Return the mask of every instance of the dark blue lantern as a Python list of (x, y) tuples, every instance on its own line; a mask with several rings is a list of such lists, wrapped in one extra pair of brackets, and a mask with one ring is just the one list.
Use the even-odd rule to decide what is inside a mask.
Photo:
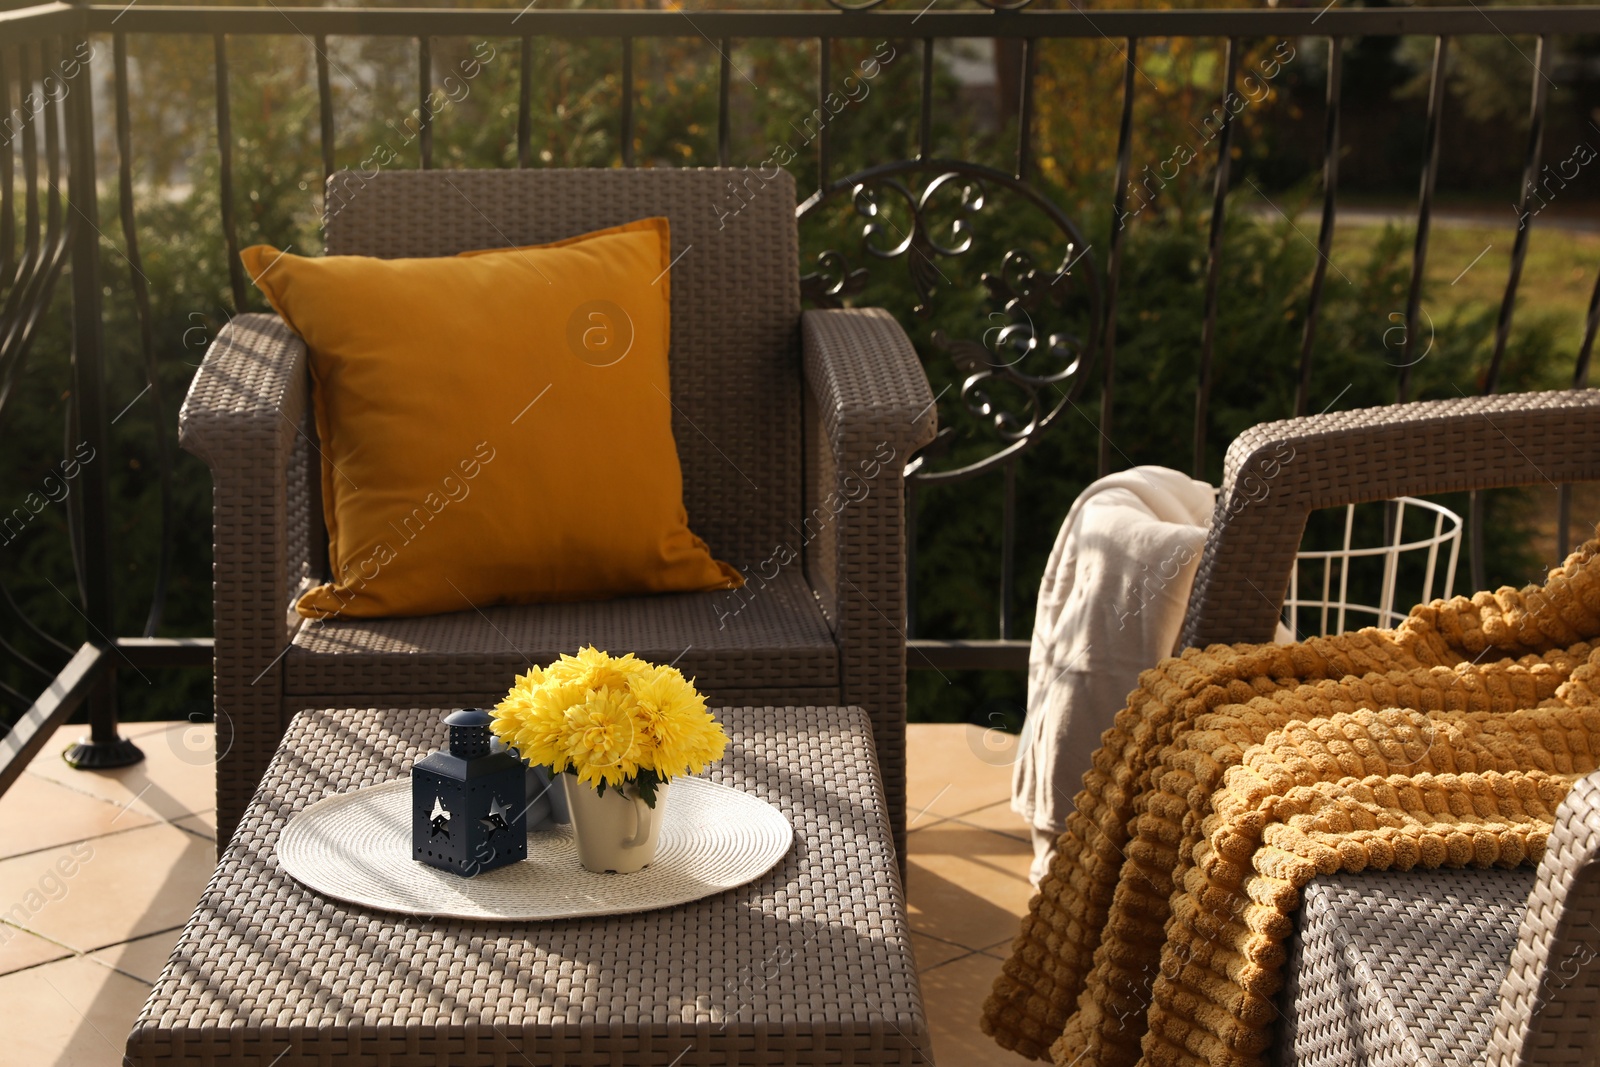
[(415, 860), (467, 877), (527, 858), (527, 831), (524, 764), (510, 751), (491, 752), (490, 715), (481, 709), (463, 709), (444, 717), (449, 730), (449, 750), (435, 752), (416, 762), (412, 771), (413, 805), (413, 855)]

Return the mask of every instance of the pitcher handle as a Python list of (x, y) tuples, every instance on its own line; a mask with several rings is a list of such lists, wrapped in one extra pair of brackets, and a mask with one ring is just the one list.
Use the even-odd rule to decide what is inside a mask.
[(631, 849), (643, 846), (649, 839), (652, 823), (652, 810), (641, 797), (631, 796), (631, 800), (633, 805), (635, 828), (634, 834), (620, 844), (623, 849)]

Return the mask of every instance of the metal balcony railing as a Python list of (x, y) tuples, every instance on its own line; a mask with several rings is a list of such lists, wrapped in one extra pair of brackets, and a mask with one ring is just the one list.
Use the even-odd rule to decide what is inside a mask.
[[(147, 374), (154, 383), (157, 365), (135, 207), (127, 43), (131, 35), (191, 35), (212, 40), (220, 232), (236, 309), (245, 306), (246, 279), (239, 264), (229, 41), (264, 35), (302, 39), (315, 51), (322, 170), (327, 179), (338, 167), (327, 42), (330, 37), (389, 37), (416, 42), (419, 164), (433, 166), (434, 40), (469, 36), (517, 41), (521, 91), (516, 122), (516, 165), (532, 165), (529, 83), (535, 40), (604, 41), (620, 51), (621, 105), (614, 133), (622, 166), (635, 163), (635, 55), (664, 38), (702, 38), (719, 52), (717, 162), (730, 164), (730, 114), (738, 104), (728, 56), (737, 41), (774, 38), (818, 44), (815, 115), (825, 115), (833, 81), (830, 41), (863, 37), (902, 43), (921, 66), (920, 137), (915, 155), (840, 174), (825, 120), (805, 142), (815, 156), (818, 185), (798, 209), (802, 221), (826, 220), (829, 209), (852, 202), (871, 239), (877, 204), (896, 195), (910, 205), (914, 231), (884, 245), (826, 251), (804, 281), (807, 298), (823, 306), (847, 298), (859, 281), (858, 261), (955, 255), (922, 221), (921, 210), (937, 195), (956, 195), (965, 207), (986, 190), (1002, 191), (1037, 212), (1055, 250), (1047, 263), (1009, 254), (996, 273), (1006, 307), (1036, 308), (1059, 327), (1048, 331), (1010, 320), (995, 338), (976, 320), (966, 338), (940, 337), (923, 358), (953, 361), (959, 386), (937, 402), (991, 428), (993, 445), (980, 455), (931, 452), (912, 461), (910, 491), (975, 478), (1000, 478), (1004, 503), (999, 549), (999, 641), (911, 637), (912, 667), (1018, 669), (1026, 666), (1027, 643), (1013, 637), (1017, 460), (1049, 432), (1066, 406), (1097, 395), (1100, 474), (1115, 465), (1118, 385), (1116, 318), (1126, 229), (1113, 223), (1105, 249), (1091, 249), (1065, 211), (1037, 188), (1034, 134), (1036, 57), (1040, 42), (1067, 37), (1109, 42), (1123, 57), (1115, 176), (1105, 208), (1116, 221), (1127, 215), (1140, 51), (1158, 39), (1201, 38), (1223, 43), (1216, 126), (1207, 148), (1214, 173), (1194, 395), (1193, 466), (1198, 475), (1206, 469), (1221, 262), (1241, 53), (1252, 39), (1301, 39), (1326, 50), (1326, 102), (1319, 257), (1309, 291), (1293, 415), (1306, 413), (1338, 193), (1344, 44), (1357, 36), (1416, 36), (1434, 42), (1425, 136), (1416, 149), (1423, 167), (1395, 400), (1408, 397), (1445, 105), (1445, 61), (1454, 37), (1531, 35), (1537, 39), (1519, 212), (1527, 218), (1541, 163), (1553, 44), (1566, 37), (1600, 33), (1600, 7), (1430, 8), (1245, 10), (1021, 10), (1023, 3), (975, 0), (969, 8), (886, 10), (878, 0), (815, 11), (448, 9), (163, 6), (147, 3), (14, 5), (0, 12), (0, 110), (9, 125), (0, 164), (0, 419), (63, 277), (71, 284), (71, 436), (95, 455), (110, 449), (103, 327), (102, 221), (97, 207), (97, 80), (112, 93), (120, 224)], [(144, 634), (120, 636), (113, 607), (114, 516), (105, 463), (84, 463), (77, 473), (70, 524), (86, 639), (75, 651), (55, 635), (40, 634), (71, 658), (46, 684), (0, 745), (0, 792), (11, 783), (55, 727), (88, 701), (92, 735), (71, 757), (84, 767), (138, 760), (138, 750), (118, 736), (113, 682), (116, 670), (208, 665), (208, 638), (158, 638), (172, 553), (163, 551)], [(934, 155), (934, 43), (956, 37), (1020, 42), (1015, 147), (1007, 170)], [(1531, 223), (1517, 232), (1484, 390), (1498, 390)], [(1600, 306), (1597, 285), (1571, 375), (1574, 386), (1586, 386)], [(170, 448), (164, 435), (157, 448), (164, 528), (173, 521)], [(990, 391), (1003, 384), (1027, 399), (1016, 411), (1001, 407)], [(112, 69), (101, 79), (82, 56), (108, 53)], [(932, 298), (933, 283), (912, 268), (920, 300)], [(1482, 512), (1474, 507), (1468, 536), (1481, 537)], [(0, 655), (22, 655), (0, 640)], [(991, 359), (998, 347), (1017, 358)]]

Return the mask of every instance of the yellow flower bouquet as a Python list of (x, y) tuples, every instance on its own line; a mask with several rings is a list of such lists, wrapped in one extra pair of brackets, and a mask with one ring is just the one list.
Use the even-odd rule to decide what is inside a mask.
[(723, 756), (729, 738), (706, 708), (705, 697), (677, 669), (640, 660), (631, 653), (617, 657), (587, 646), (576, 655), (565, 655), (545, 668), (535, 667), (520, 676), (493, 712), (492, 732), (531, 766), (548, 766), (553, 773), (568, 772), (603, 796), (607, 788), (637, 795), (649, 808), (655, 808), (657, 788), (679, 775), (698, 773)]

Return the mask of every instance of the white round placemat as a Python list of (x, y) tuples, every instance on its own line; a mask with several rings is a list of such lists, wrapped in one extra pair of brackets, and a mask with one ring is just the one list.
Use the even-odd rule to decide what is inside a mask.
[(435, 917), (507, 920), (551, 920), (641, 912), (697, 900), (745, 884), (767, 872), (788, 852), (793, 830), (785, 814), (761, 799), (729, 787), (697, 778), (674, 778), (666, 803), (655, 862), (632, 874), (592, 873), (580, 865), (570, 824), (528, 833), (528, 858), (466, 879), (411, 859), (411, 780), (403, 779), (320, 800), (296, 815), (281, 833), (275, 850), (284, 870), (307, 887), (335, 899), (386, 911)]

